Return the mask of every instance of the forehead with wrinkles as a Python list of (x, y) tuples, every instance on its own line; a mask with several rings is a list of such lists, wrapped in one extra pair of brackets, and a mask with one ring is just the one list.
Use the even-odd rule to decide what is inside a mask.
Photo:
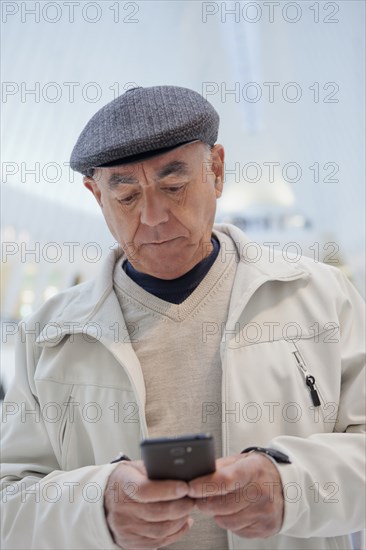
[(208, 171), (204, 169), (203, 163), (208, 164), (209, 158), (210, 147), (201, 143), (189, 151), (168, 153), (162, 156), (158, 159), (150, 159), (141, 163), (135, 163), (106, 168), (96, 168), (93, 178), (97, 181), (103, 181), (111, 191), (118, 189), (118, 185), (135, 184), (139, 184), (145, 171), (148, 171), (153, 180), (157, 182), (174, 177), (180, 179), (189, 178), (197, 169), (200, 165), (203, 173)]

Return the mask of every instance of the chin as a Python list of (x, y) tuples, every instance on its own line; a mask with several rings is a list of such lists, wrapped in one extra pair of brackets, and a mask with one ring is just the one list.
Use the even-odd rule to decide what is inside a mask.
[(170, 245), (152, 246), (146, 246), (141, 254), (132, 263), (137, 270), (161, 279), (172, 279), (177, 278), (185, 274), (197, 264), (202, 258), (192, 254), (193, 250), (190, 248), (176, 246), (174, 247)]
[(183, 266), (180, 269), (179, 266), (174, 266), (174, 268), (171, 266), (166, 266), (166, 268), (160, 263), (155, 266), (149, 266), (149, 268), (144, 271), (158, 278), (165, 279), (174, 279), (179, 277), (188, 271), (190, 269), (185, 270)]
[(143, 272), (151, 275), (158, 278), (165, 279), (172, 279), (177, 278), (184, 274), (191, 269), (190, 263), (187, 268), (187, 262), (182, 261), (180, 257), (180, 262), (169, 260), (164, 260), (156, 258), (155, 261), (146, 263), (140, 265), (140, 268), (137, 267), (135, 268)]

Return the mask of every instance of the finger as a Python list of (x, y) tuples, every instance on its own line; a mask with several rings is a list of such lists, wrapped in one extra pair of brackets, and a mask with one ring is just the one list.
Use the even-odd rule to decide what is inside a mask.
[(126, 533), (130, 533), (131, 535), (140, 536), (153, 539), (159, 542), (156, 546), (160, 546), (160, 541), (175, 534), (181, 530), (188, 522), (189, 517), (188, 515), (184, 517), (174, 521), (146, 522), (148, 521), (135, 521), (130, 528), (126, 529)]
[(190, 529), (194, 521), (193, 519), (189, 517), (182, 527), (175, 532), (167, 536), (158, 538), (153, 538), (150, 536), (145, 536), (141, 534), (136, 535), (136, 533), (132, 532), (127, 533), (124, 537), (119, 538), (115, 541), (122, 547), (127, 547), (132, 550), (135, 549), (154, 549), (164, 547), (175, 542), (184, 536)]
[(248, 515), (246, 511), (241, 510), (236, 513), (228, 515), (221, 515), (223, 514), (214, 515), (214, 519), (218, 526), (231, 531), (237, 531), (246, 528), (251, 525), (258, 521), (258, 515)]
[(189, 482), (189, 487), (188, 496), (192, 498), (199, 499), (211, 497), (219, 497), (222, 495), (238, 490), (240, 487), (240, 480), (236, 476), (232, 466), (228, 466), (212, 474), (195, 479)]
[(140, 490), (136, 500), (139, 502), (154, 502), (175, 500), (180, 499), (188, 495), (188, 485), (184, 482), (169, 480), (154, 481), (146, 479), (140, 483)]
[(236, 483), (237, 491), (227, 492), (223, 490), (217, 495), (200, 499), (196, 499), (196, 504), (199, 509), (212, 514), (218, 513), (223, 515), (227, 515), (259, 503), (262, 507), (267, 502), (271, 503), (274, 502), (276, 494), (274, 490), (276, 488), (269, 483), (265, 483), (263, 486), (256, 482), (252, 481), (243, 486), (238, 482)]
[[(189, 490), (188, 495), (192, 498), (202, 498), (221, 495), (237, 491), (244, 487), (249, 483), (257, 479), (259, 466), (256, 462), (250, 459), (250, 455), (235, 455), (225, 462), (217, 462), (218, 469), (212, 474), (195, 479), (189, 482)], [(221, 467), (220, 464), (226, 464)]]
[(160, 544), (161, 548), (169, 545), (183, 537), (190, 529), (192, 526), (194, 522), (194, 520), (190, 517), (185, 525), (176, 533), (175, 534), (168, 537), (161, 543)]
[(195, 505), (195, 501), (185, 496), (184, 498), (172, 501), (157, 502), (149, 503), (134, 503), (134, 512), (136, 517), (152, 522), (158, 522), (164, 520), (176, 520), (186, 516), (191, 512)]
[(278, 532), (280, 528), (275, 515), (260, 515), (256, 514), (252, 517), (245, 514), (240, 513), (232, 516), (214, 516), (214, 520), (218, 526), (224, 529), (229, 530), (241, 537), (252, 538), (266, 538), (274, 535)]
[(232, 516), (214, 516), (214, 520), (217, 525), (221, 528), (228, 530), (237, 534), (245, 531), (249, 531), (255, 527), (257, 530), (257, 520), (252, 517), (247, 517), (239, 513)]
[(132, 500), (138, 502), (149, 502), (168, 501), (183, 498), (188, 494), (188, 486), (184, 481), (166, 480), (162, 480), (156, 481), (148, 479), (140, 464), (130, 463), (127, 462), (120, 465), (116, 470), (118, 485), (118, 489), (123, 491)]
[(236, 513), (245, 507), (246, 505), (239, 491), (235, 491), (237, 492), (228, 493), (215, 497), (196, 499), (196, 504), (198, 509), (204, 513), (211, 516), (218, 515), (228, 515)]
[(280, 529), (264, 529), (262, 524), (254, 523), (241, 529), (236, 531), (233, 531), (237, 536), (242, 537), (249, 538), (247, 539), (254, 538), (259, 538), (264, 539), (276, 535)]

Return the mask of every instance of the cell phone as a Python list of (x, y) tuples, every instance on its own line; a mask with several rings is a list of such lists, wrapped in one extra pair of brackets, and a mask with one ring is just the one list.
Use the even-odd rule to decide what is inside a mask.
[(143, 440), (140, 444), (142, 458), (146, 468), (149, 479), (153, 480), (174, 479), (189, 481), (197, 477), (209, 474), (215, 472), (215, 455), (214, 440), (211, 434), (200, 433), (198, 434), (191, 434), (169, 438), (159, 438)]

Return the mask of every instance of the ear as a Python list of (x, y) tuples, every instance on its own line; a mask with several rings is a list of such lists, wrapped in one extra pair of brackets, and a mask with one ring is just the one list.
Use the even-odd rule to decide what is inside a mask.
[(212, 157), (212, 169), (215, 175), (215, 185), (216, 197), (219, 198), (222, 194), (224, 182), (224, 162), (225, 154), (224, 147), (220, 144), (215, 144), (211, 151)]
[(98, 203), (101, 208), (103, 208), (103, 206), (101, 196), (101, 192), (100, 187), (99, 187), (97, 182), (93, 178), (88, 176), (84, 176), (83, 179), (83, 183), (86, 188), (93, 194)]

